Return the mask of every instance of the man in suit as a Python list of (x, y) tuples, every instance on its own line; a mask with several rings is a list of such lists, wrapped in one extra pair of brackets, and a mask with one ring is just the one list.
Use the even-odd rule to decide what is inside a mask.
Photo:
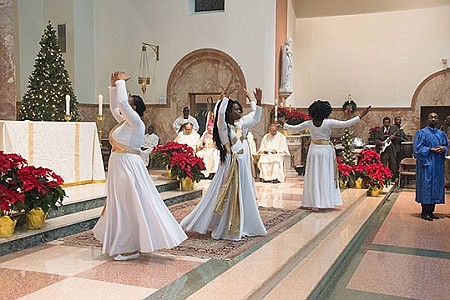
[(403, 142), (409, 141), (404, 131), (401, 127), (402, 120), (400, 116), (396, 116), (394, 119), (394, 123), (397, 128), (397, 132), (395, 134), (395, 139), (392, 140), (392, 146), (394, 150), (396, 157), (396, 165), (395, 169), (394, 178), (398, 178), (400, 162), (402, 158), (400, 154), (400, 149), (402, 141)]
[(379, 151), (383, 165), (388, 166), (393, 176), (398, 173), (397, 169), (396, 157), (396, 153), (394, 147), (392, 145), (397, 138), (396, 135), (398, 131), (397, 126), (391, 124), (391, 119), (387, 116), (383, 118), (383, 126), (379, 127), (375, 132), (374, 137), (374, 141), (376, 146)]

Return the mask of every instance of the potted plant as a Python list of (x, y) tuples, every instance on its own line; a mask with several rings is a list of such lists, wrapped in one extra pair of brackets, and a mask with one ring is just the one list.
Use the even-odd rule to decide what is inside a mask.
[(348, 187), (348, 184), (352, 175), (353, 169), (353, 167), (347, 164), (343, 163), (342, 164), (342, 159), (341, 157), (337, 157), (337, 163), (339, 175), (339, 184), (341, 189), (344, 188)]
[(154, 147), (151, 153), (151, 159), (161, 166), (167, 170), (168, 177), (177, 180), (176, 176), (171, 174), (170, 162), (171, 156), (175, 153), (194, 153), (194, 150), (189, 146), (185, 144), (181, 144), (176, 142), (169, 142), (164, 145), (158, 145)]
[(202, 171), (206, 169), (203, 159), (198, 157), (190, 152), (186, 152), (178, 153), (174, 152), (170, 158), (170, 167), (172, 174), (177, 177), (180, 181), (182, 191), (183, 190), (192, 190), (194, 186), (194, 182), (199, 182), (202, 177)]
[(61, 205), (63, 199), (66, 195), (61, 186), (63, 183), (63, 179), (51, 170), (47, 168), (31, 166), (25, 166), (18, 170), (18, 176), (22, 183), (22, 189), (25, 196), (24, 207), (27, 214), (27, 225), (28, 229), (38, 229), (42, 228), (48, 211), (52, 209), (58, 209), (57, 204)]
[[(61, 186), (64, 183), (62, 178), (49, 169), (41, 167), (30, 166), (24, 158), (17, 154), (6, 154), (0, 150), (0, 185), (1, 189), (0, 200), (2, 207), (2, 214), (17, 217), (23, 214), (27, 214), (27, 223), (29, 229), (35, 229), (42, 228), (46, 215), (50, 209), (58, 209), (57, 204), (62, 204), (62, 200), (66, 196), (64, 191)], [(38, 219), (42, 221), (39, 225), (35, 224)]]
[(20, 189), (20, 182), (17, 173), (19, 169), (27, 163), (20, 155), (14, 154), (7, 154), (0, 150), (0, 237), (8, 237), (13, 234), (17, 221), (19, 215), (16, 208), (17, 204), (24, 202), (25, 196)]
[[(290, 125), (297, 125), (307, 120), (311, 119), (309, 115), (300, 112), (294, 109), (290, 108), (279, 108), (278, 107), (277, 112), (278, 117), (279, 117), (283, 116), (286, 120), (286, 124), (287, 123)], [(272, 119), (273, 117), (274, 119), (275, 112), (274, 108), (271, 112)]]

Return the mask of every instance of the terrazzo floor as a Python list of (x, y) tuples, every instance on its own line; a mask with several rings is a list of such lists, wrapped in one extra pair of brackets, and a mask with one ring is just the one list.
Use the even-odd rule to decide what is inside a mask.
[[(0, 289), (0, 299), (157, 299), (158, 291), (168, 284), (172, 285), (172, 295), (165, 294), (164, 299), (180, 299), (195, 292), (189, 282), (193, 280), (207, 283), (221, 278), (221, 273), (233, 266), (226, 261), (220, 262), (220, 271), (211, 272), (208, 268), (217, 265), (211, 263), (211, 259), (203, 259), (192, 257), (181, 257), (159, 254), (146, 254), (136, 261), (116, 262), (111, 258), (100, 253), (100, 249), (92, 246), (68, 246), (58, 240), (38, 246), (0, 257), (0, 271), (2, 275), (2, 289)], [(368, 230), (367, 237), (360, 247), (356, 247), (350, 259), (329, 285), (327, 293), (318, 297), (324, 299), (450, 299), (450, 214), (450, 194), (446, 194), (447, 205), (437, 205), (437, 214), (442, 218), (432, 222), (427, 222), (419, 218), (420, 206), (414, 202), (414, 190), (403, 190), (392, 194), (385, 209)], [(258, 204), (262, 206), (296, 209), (301, 205), (301, 195), (303, 191), (303, 180), (293, 172), (289, 172), (286, 182), (277, 184), (257, 182)], [(328, 212), (313, 214), (319, 223), (322, 218), (327, 218)], [(85, 197), (81, 186), (78, 191), (70, 191), (78, 197)], [(279, 294), (278, 299), (300, 299), (287, 295)], [(202, 181), (197, 187), (206, 188), (210, 181)], [(290, 228), (283, 233), (289, 235)], [(223, 281), (223, 287), (227, 288), (227, 283)], [(240, 299), (239, 295), (235, 295), (234, 299)], [(96, 187), (97, 193), (102, 188)], [(249, 254), (250, 260), (253, 254)]]

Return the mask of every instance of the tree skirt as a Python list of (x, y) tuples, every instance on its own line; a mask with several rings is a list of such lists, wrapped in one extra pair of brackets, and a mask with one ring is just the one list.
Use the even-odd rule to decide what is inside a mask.
[[(265, 237), (252, 237), (244, 238), (239, 241), (217, 240), (211, 238), (211, 232), (207, 232), (205, 235), (189, 232), (187, 234), (189, 238), (178, 246), (171, 249), (158, 250), (157, 253), (167, 254), (181, 256), (191, 256), (205, 258), (231, 259), (235, 257), (259, 243), (272, 238), (287, 227), (298, 221), (308, 211), (296, 209), (292, 210), (275, 208), (259, 207), (259, 211), (264, 224), (268, 233)], [(101, 247), (101, 243), (93, 237), (93, 234), (91, 230), (68, 236), (62, 239), (67, 244)], [(192, 210), (198, 202), (198, 200), (192, 200), (174, 205), (169, 207), (170, 211), (179, 222)]]

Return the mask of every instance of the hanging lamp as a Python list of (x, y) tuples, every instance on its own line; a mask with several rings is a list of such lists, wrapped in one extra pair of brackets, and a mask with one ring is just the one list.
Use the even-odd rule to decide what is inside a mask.
[(138, 83), (141, 87), (142, 93), (145, 94), (147, 89), (147, 85), (150, 85), (150, 72), (148, 60), (147, 47), (148, 46), (155, 52), (156, 56), (156, 61), (159, 61), (159, 45), (155, 45), (142, 42), (141, 52), (140, 59), (139, 68)]

